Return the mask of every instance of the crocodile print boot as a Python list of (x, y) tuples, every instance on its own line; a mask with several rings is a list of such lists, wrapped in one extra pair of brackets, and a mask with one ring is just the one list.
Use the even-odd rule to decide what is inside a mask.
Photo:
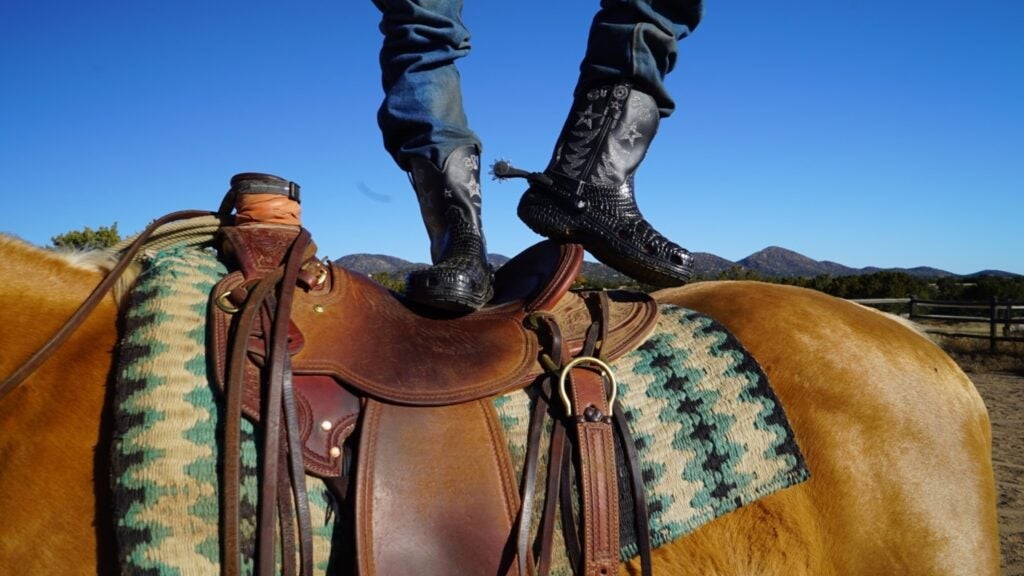
[(429, 160), (414, 158), (411, 162), (410, 178), (417, 195), (422, 215), (431, 243), (432, 268), (409, 273), (406, 294), (410, 300), (435, 308), (455, 312), (467, 312), (481, 308), (492, 296), (493, 273), (486, 259), (486, 248), (482, 230), (479, 152), (474, 145), (457, 148), (446, 160), (443, 170), (439, 170)]
[(692, 275), (692, 258), (689, 252), (666, 238), (649, 224), (638, 209), (634, 194), (634, 175), (657, 131), (660, 116), (654, 99), (624, 83), (595, 88), (576, 98), (559, 138), (551, 161), (542, 175), (531, 175), (531, 185), (520, 200), (517, 214), (532, 230), (551, 239), (581, 244), (599, 260), (639, 281), (658, 286), (683, 285)]

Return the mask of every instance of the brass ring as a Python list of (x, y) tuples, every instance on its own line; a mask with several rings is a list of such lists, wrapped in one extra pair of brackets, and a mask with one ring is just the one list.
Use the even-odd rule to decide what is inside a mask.
[(587, 363), (595, 364), (601, 368), (602, 374), (611, 384), (611, 391), (608, 400), (608, 412), (610, 416), (613, 412), (614, 405), (617, 395), (617, 382), (613, 371), (609, 365), (603, 361), (595, 357), (587, 356), (582, 356), (574, 359), (563, 367), (559, 380), (559, 393), (568, 414), (572, 414), (572, 406), (565, 387), (566, 380), (571, 369), (580, 364)]
[(224, 312), (230, 314), (234, 314), (238, 312), (240, 308), (230, 303), (227, 299), (231, 293), (231, 289), (219, 295), (215, 300), (215, 304)]

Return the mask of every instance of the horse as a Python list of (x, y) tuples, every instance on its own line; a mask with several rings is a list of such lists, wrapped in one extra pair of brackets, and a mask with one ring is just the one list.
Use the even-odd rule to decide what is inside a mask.
[[(970, 380), (944, 352), (911, 327), (877, 311), (807, 289), (747, 281), (715, 281), (658, 291), (655, 299), (708, 314), (731, 330), (762, 366), (785, 409), (811, 473), (810, 479), (740, 508), (654, 551), (654, 574), (739, 576), (998, 575), (1000, 567), (995, 485), (991, 460), (991, 432), (986, 408)], [(117, 566), (106, 458), (110, 448), (110, 374), (116, 359), (119, 305), (108, 297), (50, 360), (0, 402), (0, 573), (112, 573)], [(109, 262), (93, 263), (0, 235), (0, 376), (4, 378), (58, 329), (109, 269)], [(639, 563), (634, 561), (621, 565), (620, 574), (640, 574)]]

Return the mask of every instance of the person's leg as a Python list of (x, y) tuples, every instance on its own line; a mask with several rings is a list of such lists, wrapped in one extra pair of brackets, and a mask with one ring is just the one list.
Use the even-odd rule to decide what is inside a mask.
[(462, 0), (374, 0), (383, 13), (380, 29), (385, 36), (380, 58), (385, 99), (377, 115), (386, 148), (401, 168), (409, 172), (431, 243), (432, 268), (408, 275), (406, 293), (410, 299), (433, 307), (458, 311), (477, 309), (491, 298), (492, 273), (486, 259), (486, 249), (482, 231), (479, 167), (480, 141), (470, 129), (463, 109), (459, 74), (454, 62), (469, 52), (469, 34), (461, 20)]
[(429, 160), (440, 167), (455, 148), (467, 145), (480, 146), (479, 139), (470, 128), (463, 108), (460, 75), (454, 62), (470, 53), (470, 34), (461, 19), (462, 0), (373, 0), (382, 13), (380, 29), (384, 37), (380, 58), (384, 99), (378, 113), (378, 123), (383, 135), (385, 147), (402, 169), (408, 171), (410, 158), (417, 157)]
[(702, 10), (700, 0), (602, 0), (602, 8), (594, 19), (573, 103), (543, 178), (536, 178), (519, 203), (518, 215), (536, 233), (559, 240), (580, 243), (599, 260), (638, 280), (660, 286), (683, 285), (692, 274), (692, 258), (688, 251), (663, 236), (646, 221), (636, 203), (633, 185), (634, 175), (657, 131), (660, 117), (668, 116), (675, 107), (662, 81), (675, 65), (677, 41), (685, 36), (698, 24)]
[(677, 42), (690, 34), (699, 24), (702, 14), (702, 0), (602, 0), (601, 9), (595, 16), (590, 29), (587, 50), (581, 65), (575, 96), (583, 96), (590, 87), (628, 81), (637, 89), (653, 97), (663, 118), (669, 116), (674, 109), (674, 103), (664, 84), (664, 79), (675, 67), (677, 56)]

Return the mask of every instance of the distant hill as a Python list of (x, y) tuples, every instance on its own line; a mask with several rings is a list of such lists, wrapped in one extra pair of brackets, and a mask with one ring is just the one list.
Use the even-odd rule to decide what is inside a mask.
[(857, 270), (830, 261), (817, 261), (793, 251), (775, 246), (764, 249), (738, 261), (740, 265), (765, 276), (776, 277), (813, 277), (822, 275), (844, 276), (858, 274)]
[(702, 252), (694, 252), (692, 255), (694, 259), (694, 268), (695, 274), (706, 276), (714, 276), (726, 272), (735, 267), (742, 266), (737, 263), (710, 253)]
[(901, 272), (915, 277), (924, 278), (956, 277), (957, 275), (947, 271), (930, 267), (921, 266), (912, 268), (889, 268), (867, 267), (859, 269), (858, 273), (863, 274), (868, 274), (885, 271), (892, 272)]
[(411, 271), (427, 267), (427, 264), (410, 262), (400, 258), (377, 254), (351, 254), (335, 260), (336, 263), (347, 269), (369, 275), (379, 273), (385, 273), (397, 276), (403, 276)]
[(607, 286), (616, 286), (629, 284), (633, 282), (629, 277), (603, 264), (595, 262), (584, 261), (583, 268), (581, 272), (583, 276), (596, 284)]
[[(884, 271), (899, 272), (922, 278), (956, 277), (957, 275), (947, 271), (925, 266), (910, 268), (881, 268), (877, 267), (853, 268), (835, 262), (815, 260), (791, 250), (775, 246), (770, 246), (736, 262), (703, 251), (693, 253), (696, 276), (713, 277), (735, 268), (752, 271), (766, 277), (814, 277), (822, 275), (843, 276), (869, 274)], [(342, 266), (368, 275), (383, 272), (396, 276), (403, 276), (414, 270), (425, 268), (428, 264), (411, 262), (395, 257), (377, 254), (351, 254), (335, 261)], [(626, 276), (600, 263), (585, 261), (582, 273), (585, 277), (605, 285), (625, 284), (631, 281)], [(998, 270), (983, 270), (963, 277), (972, 278), (983, 276), (1016, 277), (1021, 275)], [(510, 257), (492, 253), (487, 259), (496, 269), (508, 261)]]
[(1022, 275), (1009, 272), (998, 270), (983, 270), (964, 276), (967, 278), (975, 278), (983, 276), (987, 276), (1009, 278), (1014, 278)]

